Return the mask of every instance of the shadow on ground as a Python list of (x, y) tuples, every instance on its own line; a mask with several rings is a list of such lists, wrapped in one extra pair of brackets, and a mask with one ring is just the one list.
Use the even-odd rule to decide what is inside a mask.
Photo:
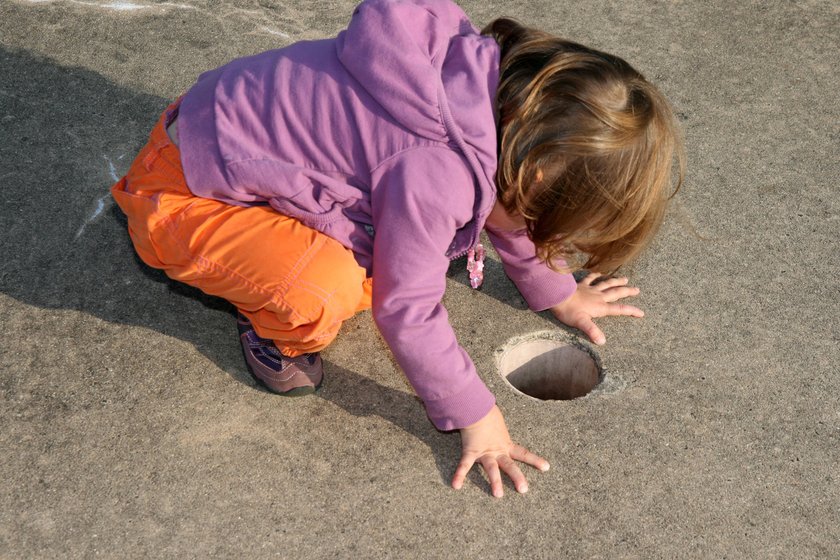
[[(325, 362), (326, 381), (324, 387), (316, 394), (357, 417), (379, 416), (398, 428), (413, 436), (431, 449), (442, 481), (445, 485), (449, 485), (460, 456), (460, 439), (436, 430), (428, 419), (420, 412), (423, 408), (419, 398), (405, 392), (386, 387), (366, 377), (330, 362)], [(476, 469), (472, 469), (468, 476), (472, 483), (490, 494), (490, 486)], [(513, 488), (506, 479), (507, 488)]]
[[(0, 222), (5, 235), (0, 238), (0, 291), (23, 303), (40, 308), (77, 310), (112, 323), (139, 326), (187, 342), (240, 382), (254, 386), (239, 352), (231, 352), (232, 344), (219, 344), (220, 337), (236, 337), (235, 308), (225, 301), (168, 279), (164, 273), (144, 265), (134, 253), (126, 229), (126, 220), (109, 195), (110, 185), (127, 170), (161, 111), (169, 104), (167, 99), (127, 90), (86, 69), (63, 67), (30, 53), (0, 49), (0, 75), (6, 77), (0, 89), (0, 114), (3, 138), (0, 142), (0, 178), (4, 202)], [(429, 446), (433, 451), (442, 480), (447, 483), (457, 463), (459, 440), (437, 432), (420, 411), (416, 396), (394, 390), (331, 362), (326, 367), (329, 381), (319, 395), (357, 417), (377, 415)], [(474, 483), (487, 486), (474, 470)]]
[(88, 70), (58, 66), (50, 61), (25, 52), (0, 50), (0, 72), (4, 77), (0, 100), (4, 139), (0, 143), (0, 176), (3, 186), (4, 206), (0, 219), (5, 234), (0, 241), (0, 291), (24, 303), (43, 308), (78, 310), (114, 323), (139, 325), (188, 342), (227, 372), (232, 358), (220, 353), (215, 342), (220, 335), (234, 335), (235, 324), (228, 319), (233, 310), (222, 301), (169, 281), (162, 272), (141, 266), (130, 244), (123, 218), (107, 192), (117, 176), (124, 174), (158, 116), (168, 103), (166, 99), (127, 90)]

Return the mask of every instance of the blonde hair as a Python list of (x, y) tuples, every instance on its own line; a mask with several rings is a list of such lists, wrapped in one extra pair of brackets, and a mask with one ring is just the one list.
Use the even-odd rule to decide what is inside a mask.
[[(650, 242), (662, 223), (667, 203), (680, 187), (684, 176), (682, 145), (671, 109), (662, 94), (638, 72), (620, 58), (521, 25), (515, 21), (503, 17), (492, 22), (481, 32), (494, 38), (501, 47), (500, 81), (496, 96), (499, 119), (499, 162), (496, 179), (499, 201), (508, 212), (521, 215), (540, 258), (556, 269), (555, 259), (567, 260), (566, 271), (581, 268), (611, 272), (636, 257)], [(678, 161), (678, 175), (675, 188), (671, 189), (673, 159)]]

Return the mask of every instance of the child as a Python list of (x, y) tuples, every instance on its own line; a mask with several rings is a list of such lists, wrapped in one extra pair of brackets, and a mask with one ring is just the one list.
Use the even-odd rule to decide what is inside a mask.
[(551, 309), (557, 318), (603, 344), (604, 336), (591, 319), (607, 315), (643, 316), (640, 309), (614, 302), (637, 293), (622, 277), (596, 283), (597, 273), (576, 284), (570, 272), (575, 267), (611, 271), (638, 254), (656, 231), (670, 195), (671, 161), (679, 146), (671, 112), (661, 94), (623, 60), (500, 18), (479, 34), (460, 8), (446, 0), (367, 0), (356, 9), (348, 27), (333, 40), (302, 42), (235, 61), (202, 75), (194, 86), (166, 111), (127, 174), (111, 191), (128, 218), (130, 235), (141, 259), (172, 277), (230, 301), (239, 309), (239, 333), (249, 371), (272, 391), (289, 395), (312, 393), (324, 377), (318, 352), (334, 339), (343, 321), (371, 305), (375, 322), (438, 429), (461, 431), (463, 453), (451, 484), (458, 489), (477, 460), (488, 474), (493, 496), (502, 496), (501, 470), (509, 476), (520, 493), (528, 488), (516, 460), (547, 471), (548, 462), (511, 441), (500, 410), (456, 338), (441, 304), (449, 261), (473, 249), (485, 227), (509, 275), (534, 311)]

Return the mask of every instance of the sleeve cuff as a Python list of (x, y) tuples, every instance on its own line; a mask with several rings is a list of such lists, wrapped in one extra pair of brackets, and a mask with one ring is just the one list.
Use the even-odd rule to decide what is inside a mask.
[(547, 273), (542, 278), (520, 279), (516, 284), (531, 310), (536, 312), (543, 311), (568, 299), (576, 290), (577, 284), (572, 274), (558, 274), (546, 267)]
[(466, 427), (476, 422), (486, 416), (495, 404), (495, 398), (478, 375), (474, 375), (473, 380), (456, 394), (440, 399), (425, 401), (425, 406), (428, 417), (439, 431), (450, 431)]

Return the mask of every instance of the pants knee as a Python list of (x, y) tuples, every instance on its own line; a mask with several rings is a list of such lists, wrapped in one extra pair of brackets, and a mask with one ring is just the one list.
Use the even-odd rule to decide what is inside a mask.
[(356, 261), (352, 252), (331, 238), (324, 238), (324, 244), (298, 277), (287, 295), (287, 299), (299, 301), (291, 303), (302, 314), (311, 318), (312, 322), (322, 323), (326, 325), (347, 320), (359, 310), (365, 299), (365, 271)]
[(260, 336), (273, 339), (284, 354), (293, 356), (305, 352), (320, 351), (334, 340), (342, 324), (356, 313), (370, 306), (370, 282), (365, 279), (365, 270), (359, 266), (351, 252), (332, 239), (323, 236), (308, 258), (283, 294), (269, 305), (253, 315), (252, 321)]

